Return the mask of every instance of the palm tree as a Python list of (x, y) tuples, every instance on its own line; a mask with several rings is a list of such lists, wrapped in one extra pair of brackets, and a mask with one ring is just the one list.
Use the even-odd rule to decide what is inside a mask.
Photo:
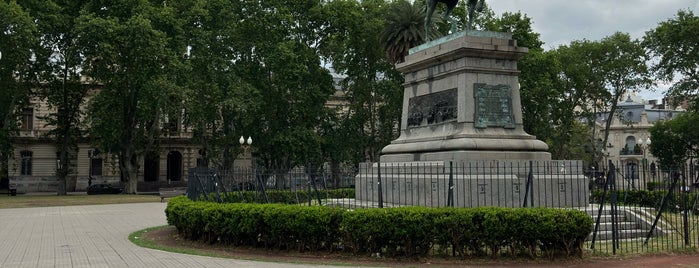
[[(408, 53), (409, 49), (425, 42), (426, 41), (424, 26), (425, 10), (424, 1), (417, 1), (413, 4), (406, 0), (396, 1), (390, 9), (387, 16), (386, 21), (382, 35), (382, 39), (387, 56), (389, 61), (393, 63), (403, 62), (405, 57)], [(434, 36), (439, 34), (436, 29), (432, 29), (429, 35)], [(434, 14), (432, 20), (437, 22), (442, 18)]]

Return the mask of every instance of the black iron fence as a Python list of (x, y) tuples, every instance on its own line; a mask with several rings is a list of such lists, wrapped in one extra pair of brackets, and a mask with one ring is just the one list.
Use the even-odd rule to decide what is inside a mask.
[(303, 205), (336, 206), (351, 209), (371, 207), (422, 206), (435, 207), (474, 207), (487, 206), (510, 207), (530, 207), (537, 206), (584, 210), (594, 219), (595, 225), (585, 246), (588, 250), (603, 254), (646, 253), (693, 249), (699, 244), (699, 197), (694, 169), (680, 170), (655, 170), (653, 175), (639, 176), (639, 170), (611, 164), (591, 170), (579, 161), (557, 161), (535, 162), (501, 161), (464, 163), (436, 161), (420, 163), (365, 163), (354, 169), (302, 168), (272, 172), (260, 172), (254, 169), (243, 169), (228, 171), (209, 169), (193, 169), (189, 171), (188, 194), (190, 199), (227, 202), (293, 203)]

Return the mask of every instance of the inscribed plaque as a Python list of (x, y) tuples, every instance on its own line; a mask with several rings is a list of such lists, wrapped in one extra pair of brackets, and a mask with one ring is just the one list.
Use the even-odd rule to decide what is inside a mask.
[(508, 129), (515, 128), (514, 119), (514, 115), (512, 110), (511, 91), (510, 86), (506, 84), (492, 85), (481, 83), (474, 83), (475, 99), (475, 127), (477, 128), (500, 127)]

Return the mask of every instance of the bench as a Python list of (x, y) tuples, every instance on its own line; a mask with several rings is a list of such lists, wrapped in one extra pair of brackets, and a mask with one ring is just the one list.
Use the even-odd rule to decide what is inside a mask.
[(176, 188), (160, 188), (159, 191), (159, 195), (161, 198), (161, 202), (164, 202), (165, 198), (168, 198), (178, 196), (185, 195), (186, 191), (186, 188), (178, 187), (174, 187)]

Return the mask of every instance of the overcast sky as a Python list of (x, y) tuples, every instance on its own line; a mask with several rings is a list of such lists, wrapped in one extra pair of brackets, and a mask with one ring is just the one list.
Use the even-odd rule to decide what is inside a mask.
[[(642, 38), (646, 31), (657, 27), (658, 23), (669, 20), (674, 17), (680, 9), (691, 10), (695, 15), (699, 15), (699, 0), (558, 0), (486, 0), (487, 4), (498, 17), (505, 12), (521, 12), (532, 19), (533, 31), (539, 33), (545, 49), (549, 49), (568, 44), (572, 41), (585, 39), (594, 41), (599, 40), (618, 31), (630, 34), (632, 38)], [(656, 91), (644, 91), (640, 94), (646, 99), (660, 99), (668, 85), (660, 85)]]
[(649, 30), (656, 27), (658, 23), (674, 17), (680, 9), (689, 9), (697, 15), (699, 8), (699, 0), (558, 0), (485, 0), (494, 13), (498, 16), (505, 12), (515, 12), (520, 11), (530, 17), (533, 23), (533, 30), (541, 34), (541, 39), (545, 42), (544, 49), (551, 49), (563, 44), (568, 44), (572, 41), (585, 39), (592, 40), (599, 40), (618, 31), (628, 33), (634, 38), (640, 38)]

